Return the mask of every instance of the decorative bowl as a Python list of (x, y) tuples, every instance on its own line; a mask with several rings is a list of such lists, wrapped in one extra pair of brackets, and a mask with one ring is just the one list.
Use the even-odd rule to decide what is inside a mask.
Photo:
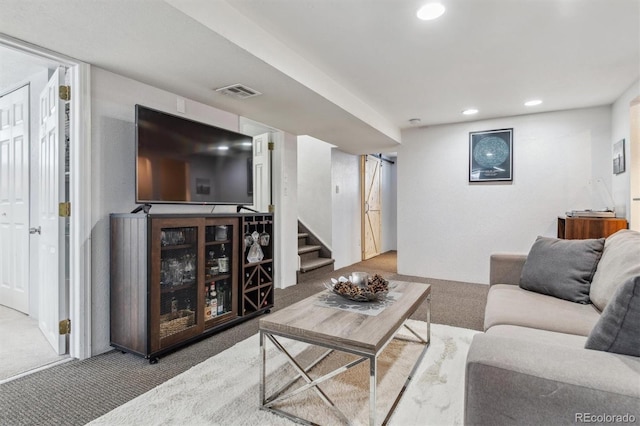
[(370, 285), (366, 286), (355, 284), (349, 279), (342, 276), (337, 279), (332, 278), (330, 283), (324, 283), (325, 287), (330, 291), (348, 300), (359, 302), (370, 302), (377, 301), (388, 293), (388, 281), (387, 281), (376, 275), (372, 280), (380, 280), (378, 285), (374, 286)]

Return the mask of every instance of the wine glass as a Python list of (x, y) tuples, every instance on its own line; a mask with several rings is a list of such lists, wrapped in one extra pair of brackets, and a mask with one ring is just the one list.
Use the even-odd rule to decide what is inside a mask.
[(249, 231), (249, 226), (248, 223), (245, 227), (244, 241), (245, 251), (253, 242), (252, 234)]
[(261, 246), (269, 246), (270, 236), (268, 232), (266, 232), (266, 225), (264, 221), (263, 223), (263, 228), (262, 232), (259, 237), (259, 242)]

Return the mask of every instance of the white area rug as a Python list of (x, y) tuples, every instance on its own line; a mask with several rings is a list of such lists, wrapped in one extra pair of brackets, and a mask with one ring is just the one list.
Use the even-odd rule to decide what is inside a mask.
[[(93, 421), (92, 425), (293, 425), (290, 420), (259, 409), (259, 336), (254, 335), (165, 383)], [(431, 328), (431, 345), (390, 421), (391, 425), (457, 425), (463, 423), (463, 396), (465, 360), (472, 337), (477, 331), (433, 324)], [(394, 340), (378, 359), (378, 412), (386, 412), (405, 380), (423, 346)], [(355, 424), (368, 424), (368, 362), (364, 362), (356, 367), (322, 384), (321, 387)], [(280, 408), (324, 425), (341, 424), (338, 419), (313, 391), (305, 391), (294, 399), (284, 402)], [(292, 370), (281, 354), (268, 342), (267, 359), (268, 391), (289, 378)], [(316, 377), (323, 370), (330, 370), (353, 359), (352, 355), (335, 353), (313, 369), (312, 377)], [(285, 346), (290, 352), (307, 359), (315, 359), (320, 352), (318, 348), (287, 340)], [(410, 320), (407, 324), (426, 337), (426, 323)]]

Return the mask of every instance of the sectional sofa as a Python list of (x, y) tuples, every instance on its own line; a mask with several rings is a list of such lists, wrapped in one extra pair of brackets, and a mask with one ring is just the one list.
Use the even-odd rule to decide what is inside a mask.
[(621, 230), (605, 239), (581, 240), (566, 240), (538, 237), (528, 255), (498, 254), (491, 256), (490, 285), (485, 314), (484, 332), (474, 336), (467, 359), (465, 385), (465, 425), (484, 425), (525, 424), (531, 425), (640, 423), (640, 232)]

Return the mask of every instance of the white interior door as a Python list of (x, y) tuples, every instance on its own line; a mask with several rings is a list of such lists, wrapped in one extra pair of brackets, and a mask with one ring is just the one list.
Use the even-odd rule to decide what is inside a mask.
[(65, 138), (65, 103), (59, 98), (59, 87), (64, 84), (64, 68), (59, 68), (52, 76), (40, 97), (39, 166), (39, 189), (38, 216), (41, 233), (38, 237), (39, 253), (38, 285), (39, 297), (39, 324), (42, 332), (58, 354), (66, 353), (66, 335), (59, 334), (59, 321), (67, 317), (65, 266), (65, 219), (59, 216), (59, 205), (66, 197), (64, 172)]
[(0, 98), (0, 304), (24, 313), (29, 314), (29, 146), (29, 86), (26, 85)]
[(254, 153), (253, 158), (253, 173), (254, 209), (263, 212), (268, 212), (270, 201), (270, 174), (269, 151), (268, 147), (269, 141), (269, 133), (258, 135), (253, 138)]

